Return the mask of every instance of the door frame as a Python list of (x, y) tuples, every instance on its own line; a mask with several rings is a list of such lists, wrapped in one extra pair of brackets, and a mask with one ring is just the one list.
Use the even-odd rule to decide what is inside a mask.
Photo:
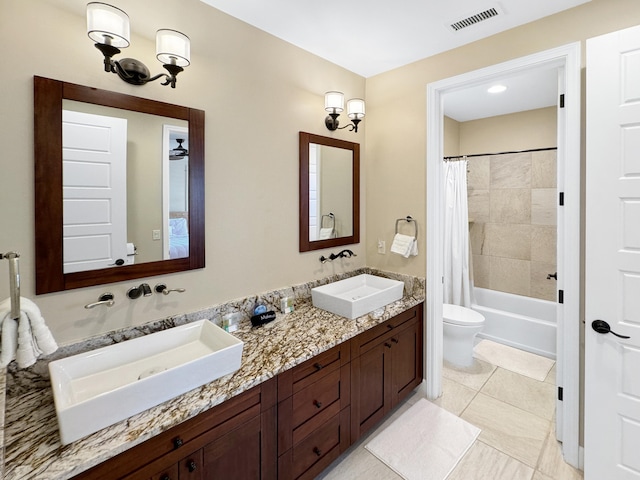
[(557, 288), (564, 291), (564, 303), (557, 308), (557, 385), (563, 389), (563, 401), (558, 403), (556, 426), (558, 438), (562, 440), (563, 454), (566, 462), (576, 467), (580, 466), (579, 428), (580, 410), (579, 406), (580, 352), (580, 265), (581, 249), (580, 234), (581, 222), (580, 169), (581, 47), (579, 41), (570, 44), (427, 84), (427, 195), (427, 273), (425, 346), (426, 344), (425, 367), (427, 397), (434, 399), (442, 394), (443, 343), (442, 330), (443, 267), (442, 262), (444, 209), (442, 179), (443, 170), (444, 94), (511, 75), (520, 74), (532, 69), (557, 67), (559, 71), (559, 94), (565, 94), (564, 108), (558, 110), (558, 192), (564, 192), (565, 205), (558, 209), (558, 277)]

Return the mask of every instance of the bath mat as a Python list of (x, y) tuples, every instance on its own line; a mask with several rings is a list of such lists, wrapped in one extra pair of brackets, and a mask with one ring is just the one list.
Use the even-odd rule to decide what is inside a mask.
[(365, 445), (366, 449), (406, 480), (444, 480), (451, 472), (474, 442), (480, 432), (480, 429), (425, 399), (421, 399), (381, 432)]
[(479, 359), (494, 365), (511, 371), (540, 381), (544, 381), (555, 362), (554, 360), (498, 343), (487, 340), (481, 340), (474, 348), (474, 356)]

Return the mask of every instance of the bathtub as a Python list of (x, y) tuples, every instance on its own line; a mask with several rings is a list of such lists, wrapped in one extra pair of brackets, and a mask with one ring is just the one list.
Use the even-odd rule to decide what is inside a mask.
[(556, 359), (556, 303), (538, 299), (476, 287), (474, 291), (476, 303), (472, 305), (472, 309), (484, 315), (485, 323), (483, 330), (477, 337), (484, 338), (547, 357)]

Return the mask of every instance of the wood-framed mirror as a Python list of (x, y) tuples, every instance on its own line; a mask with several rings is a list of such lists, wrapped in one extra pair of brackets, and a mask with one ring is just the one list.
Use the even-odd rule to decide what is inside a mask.
[[(35, 238), (36, 294), (41, 294), (203, 268), (205, 264), (204, 199), (204, 111), (36, 76), (34, 81), (35, 205)], [(74, 104), (82, 110), (101, 109), (109, 113), (97, 116), (111, 117), (113, 111), (122, 113), (114, 116), (125, 117), (125, 130), (133, 130), (131, 117), (138, 115), (144, 117), (137, 129), (145, 131), (145, 141), (153, 144), (153, 151), (143, 150), (138, 140), (125, 137), (124, 169), (127, 186), (123, 189), (127, 199), (136, 194), (137, 217), (128, 222), (138, 224), (146, 217), (160, 218), (151, 226), (146, 226), (145, 238), (156, 242), (144, 251), (157, 247), (157, 253), (132, 259), (130, 246), (135, 245), (125, 227), (125, 245), (118, 241), (119, 248), (127, 248), (126, 254), (113, 254), (114, 247), (104, 239), (112, 234), (90, 229), (95, 223), (83, 223), (82, 211), (98, 215), (95, 225), (112, 223), (112, 216), (118, 208), (103, 199), (82, 195), (92, 201), (91, 207), (78, 208), (77, 198), (69, 193), (69, 185), (86, 188), (82, 181), (99, 190), (119, 185), (112, 168), (100, 159), (88, 167), (67, 154), (74, 148), (66, 144), (63, 162), (63, 137), (69, 138), (68, 121), (63, 122), (63, 114), (75, 109)], [(166, 225), (169, 208), (161, 193), (150, 194), (145, 183), (153, 184), (154, 192), (163, 190), (162, 174), (168, 170), (163, 164), (162, 151), (169, 160), (180, 159), (188, 151), (188, 169), (184, 168), (182, 177), (183, 212), (174, 212), (187, 236), (181, 254), (170, 256), (168, 244), (162, 237), (172, 233), (172, 225)], [(108, 150), (111, 146), (96, 148), (89, 141), (100, 128), (90, 128), (88, 134), (83, 133), (78, 136), (88, 152)], [(133, 182), (129, 155), (149, 164), (137, 166), (138, 183)], [(78, 268), (79, 259), (92, 255), (98, 259), (84, 268)], [(100, 252), (84, 251), (85, 245), (100, 245)], [(81, 224), (90, 226), (79, 234), (73, 229)], [(173, 148), (168, 142), (182, 136)], [(126, 216), (132, 216), (132, 207), (126, 206)], [(67, 164), (74, 164), (77, 168), (71, 171)], [(163, 132), (162, 124), (172, 126)], [(115, 135), (106, 134), (99, 138), (110, 138)], [(84, 173), (93, 180), (85, 182)], [(149, 181), (152, 176), (159, 184)]]
[(315, 250), (359, 243), (360, 231), (360, 145), (356, 143), (299, 131), (299, 247), (300, 252)]

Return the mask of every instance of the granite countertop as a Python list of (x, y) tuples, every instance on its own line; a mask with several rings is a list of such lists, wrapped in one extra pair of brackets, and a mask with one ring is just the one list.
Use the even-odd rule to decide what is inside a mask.
[(424, 288), (405, 288), (405, 296), (400, 300), (385, 307), (383, 315), (377, 318), (367, 315), (352, 321), (312, 306), (310, 298), (296, 299), (295, 311), (286, 315), (278, 314), (276, 320), (260, 327), (253, 328), (247, 319), (233, 335), (244, 342), (241, 367), (238, 371), (193, 390), (66, 446), (61, 446), (51, 388), (45, 364), (23, 371), (8, 372), (6, 392), (6, 421), (4, 433), (5, 460), (4, 465), (4, 478), (8, 480), (47, 479), (68, 479), (240, 393), (356, 335), (424, 301)]

